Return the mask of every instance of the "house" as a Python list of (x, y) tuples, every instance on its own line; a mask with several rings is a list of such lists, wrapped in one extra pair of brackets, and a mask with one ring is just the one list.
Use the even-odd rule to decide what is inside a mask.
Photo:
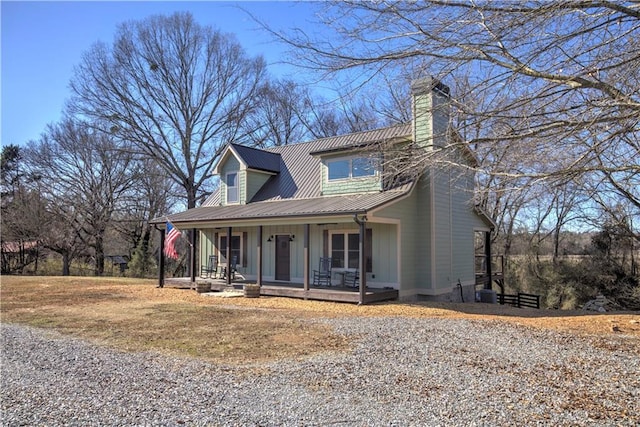
[[(244, 279), (263, 285), (263, 294), (352, 301), (362, 303), (385, 298), (473, 301), (477, 282), (475, 241), (478, 233), (488, 235), (494, 223), (473, 206), (475, 156), (450, 128), (450, 88), (431, 78), (412, 83), (413, 119), (411, 123), (262, 150), (231, 143), (224, 150), (213, 172), (220, 177), (220, 188), (201, 206), (167, 217), (177, 228), (195, 230), (191, 280), (213, 254), (222, 261), (236, 258), (238, 272)], [(313, 285), (313, 273), (322, 257), (331, 257), (331, 282), (338, 290), (347, 272), (359, 271), (358, 291), (322, 295)], [(488, 244), (481, 258), (491, 257)], [(436, 158), (445, 159), (438, 162), (428, 161)]]

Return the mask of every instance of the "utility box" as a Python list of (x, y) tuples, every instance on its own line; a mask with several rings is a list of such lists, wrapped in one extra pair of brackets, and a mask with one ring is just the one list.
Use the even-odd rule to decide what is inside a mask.
[(479, 292), (479, 301), (485, 303), (489, 303), (496, 304), (497, 302), (497, 295), (496, 291), (488, 289), (481, 289)]

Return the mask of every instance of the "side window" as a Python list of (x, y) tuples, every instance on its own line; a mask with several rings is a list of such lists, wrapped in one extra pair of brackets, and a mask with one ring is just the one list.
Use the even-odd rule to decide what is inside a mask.
[(344, 234), (332, 234), (331, 241), (331, 248), (332, 268), (342, 268), (346, 265), (344, 263), (345, 247)]
[[(357, 269), (359, 266), (359, 233), (336, 232), (331, 234), (330, 239), (331, 246), (330, 251), (332, 262), (332, 268), (340, 268)], [(368, 228), (366, 232), (365, 259), (365, 267), (367, 272), (372, 272), (372, 240), (373, 236), (372, 229)]]
[[(241, 254), (242, 254), (241, 240), (241, 236), (237, 235), (231, 235), (231, 257), (236, 256), (237, 264), (242, 264)], [(221, 235), (219, 239), (221, 240), (219, 245), (221, 258), (222, 262), (227, 262), (226, 258), (227, 244), (227, 235)]]
[(238, 179), (237, 172), (231, 172), (226, 174), (226, 184), (227, 194), (226, 203), (238, 203)]
[(359, 268), (359, 247), (360, 237), (358, 233), (353, 234), (348, 234), (348, 252), (347, 256), (348, 268)]

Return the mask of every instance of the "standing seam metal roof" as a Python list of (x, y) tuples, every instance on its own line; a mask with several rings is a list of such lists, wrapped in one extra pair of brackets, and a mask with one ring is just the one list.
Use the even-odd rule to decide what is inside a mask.
[(184, 212), (168, 216), (169, 220), (178, 224), (182, 223), (212, 221), (245, 220), (264, 218), (275, 218), (298, 217), (322, 215), (347, 215), (357, 213), (364, 213), (390, 202), (408, 193), (412, 187), (412, 184), (406, 184), (394, 189), (383, 192), (312, 198), (306, 199), (293, 199), (277, 201), (269, 201), (257, 202), (244, 205), (206, 206), (191, 209)]
[[(266, 201), (276, 201), (292, 199), (307, 199), (321, 197), (320, 157), (311, 154), (324, 151), (341, 149), (358, 148), (366, 144), (411, 136), (411, 123), (379, 129), (325, 138), (307, 142), (274, 147), (264, 150), (254, 149), (235, 144), (233, 146), (239, 154), (247, 164), (260, 164), (274, 161), (273, 155), (279, 155), (279, 173), (269, 179), (253, 198), (250, 203)], [(207, 199), (203, 205), (209, 207), (218, 205), (220, 200), (219, 196), (216, 192)]]
[(235, 151), (241, 158), (242, 161), (246, 164), (248, 168), (272, 172), (276, 173), (280, 171), (281, 161), (281, 156), (277, 153), (273, 153), (266, 151), (233, 143), (230, 144)]

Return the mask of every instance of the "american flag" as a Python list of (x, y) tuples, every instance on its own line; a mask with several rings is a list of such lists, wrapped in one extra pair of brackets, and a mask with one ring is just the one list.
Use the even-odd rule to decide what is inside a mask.
[(178, 254), (175, 247), (175, 243), (181, 235), (181, 233), (172, 223), (168, 221), (166, 225), (166, 232), (164, 246), (164, 251), (166, 256), (170, 258), (176, 259), (180, 258)]

